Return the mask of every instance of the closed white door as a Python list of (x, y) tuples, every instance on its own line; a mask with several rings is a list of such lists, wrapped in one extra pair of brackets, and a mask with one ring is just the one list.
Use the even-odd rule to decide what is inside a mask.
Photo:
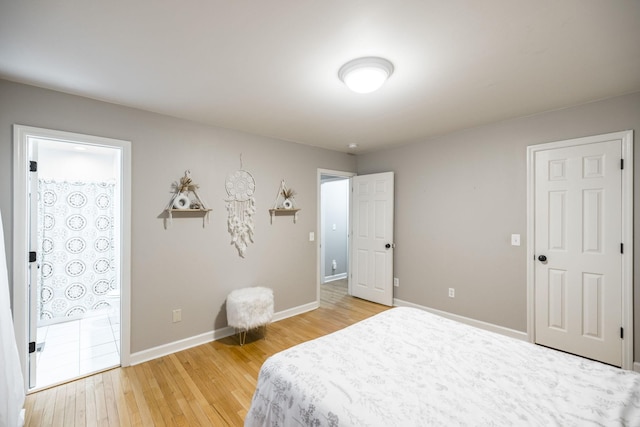
[(621, 337), (622, 315), (622, 174), (621, 166), (622, 144), (620, 139), (607, 140), (605, 136), (593, 143), (539, 151), (535, 152), (535, 223), (534, 227), (535, 279), (535, 342), (547, 346), (618, 366), (622, 365), (622, 344)]
[(389, 306), (393, 305), (393, 225), (394, 203), (394, 172), (386, 172), (375, 174), (357, 176), (353, 178), (353, 240), (351, 288), (353, 296)]

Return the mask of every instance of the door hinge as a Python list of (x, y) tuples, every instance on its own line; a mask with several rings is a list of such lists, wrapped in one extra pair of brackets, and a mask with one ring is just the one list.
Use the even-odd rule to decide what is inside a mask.
[(28, 351), (29, 349), (29, 354), (34, 353), (36, 350), (36, 342), (29, 342), (29, 346)]
[(623, 339), (624, 337), (624, 330), (622, 326), (620, 329), (620, 338)]
[(620, 253), (623, 254), (624, 254), (624, 245), (622, 242), (620, 245)]
[(37, 172), (37, 162), (35, 161), (30, 161), (29, 164), (30, 172)]
[(29, 262), (36, 262), (37, 258), (36, 252), (35, 251), (31, 251), (30, 253), (29, 251)]
[(620, 169), (622, 169), (623, 171), (624, 167), (624, 159), (621, 159), (620, 164)]

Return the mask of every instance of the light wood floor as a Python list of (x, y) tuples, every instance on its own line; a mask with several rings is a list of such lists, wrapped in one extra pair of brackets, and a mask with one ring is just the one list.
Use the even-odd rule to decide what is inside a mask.
[(26, 426), (242, 426), (251, 401), (260, 367), (267, 357), (299, 343), (327, 334), (388, 309), (383, 306), (346, 295), (346, 280), (321, 285), (321, 308), (268, 325), (267, 340), (257, 333), (250, 333), (244, 346), (239, 346), (236, 337), (230, 337), (134, 366), (112, 370), (29, 395), (26, 400)]

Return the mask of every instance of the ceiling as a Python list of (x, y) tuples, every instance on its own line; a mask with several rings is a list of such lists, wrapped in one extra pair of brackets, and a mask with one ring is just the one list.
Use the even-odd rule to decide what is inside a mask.
[[(28, 1), (0, 0), (0, 78), (16, 81), (222, 127), (345, 152), (365, 152), (519, 116), (529, 115), (640, 90), (640, 1), (612, 0), (323, 0), (196, 0)], [(360, 56), (380, 56), (391, 60), (396, 71), (380, 91), (369, 94), (351, 93), (336, 76), (341, 65)], [(355, 151), (346, 147), (353, 142), (360, 145)]]

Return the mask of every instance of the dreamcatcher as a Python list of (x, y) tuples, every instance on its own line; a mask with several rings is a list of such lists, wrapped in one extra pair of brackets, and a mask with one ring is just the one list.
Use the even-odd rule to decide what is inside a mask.
[(226, 201), (226, 205), (228, 213), (228, 230), (232, 237), (231, 242), (237, 249), (240, 256), (243, 257), (249, 244), (253, 242), (254, 225), (253, 218), (256, 211), (254, 195), (255, 189), (255, 181), (252, 175), (248, 172), (242, 169), (242, 159), (241, 161), (241, 169), (227, 175), (225, 185), (229, 197)]

